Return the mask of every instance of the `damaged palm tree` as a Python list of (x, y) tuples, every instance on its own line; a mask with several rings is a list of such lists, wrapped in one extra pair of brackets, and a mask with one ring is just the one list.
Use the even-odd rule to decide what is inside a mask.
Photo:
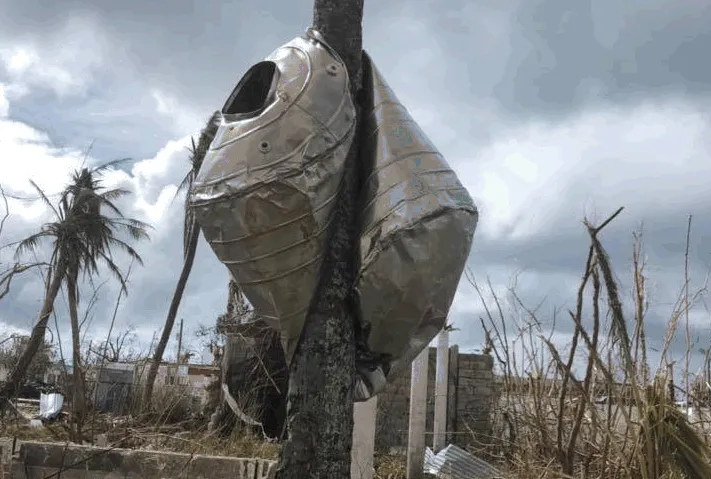
[[(189, 205), (186, 196), (183, 221), (183, 266), (174, 291), (167, 315), (164, 327), (148, 370), (141, 403), (145, 409), (150, 409), (152, 394), (159, 367), (172, 332), (180, 305), (194, 261), (200, 236), (200, 228)], [(190, 159), (190, 169), (180, 184), (176, 195), (180, 192), (189, 190), (200, 167), (211, 142), (217, 130), (219, 116), (219, 112), (215, 112), (208, 120), (206, 125), (201, 132), (196, 146), (193, 139)]]
[(120, 162), (114, 161), (91, 169), (85, 168), (75, 171), (70, 182), (62, 192), (57, 206), (53, 205), (43, 191), (32, 181), (34, 186), (43, 202), (55, 216), (54, 221), (44, 224), (41, 230), (18, 243), (17, 250), (18, 257), (25, 253), (35, 253), (42, 242), (48, 240), (52, 242), (51, 256), (44, 302), (37, 322), (33, 328), (25, 350), (18, 360), (8, 380), (0, 390), (0, 402), (15, 395), (25, 378), (28, 368), (44, 340), (49, 318), (52, 313), (55, 301), (63, 285), (67, 287), (70, 318), (72, 333), (74, 377), (74, 421), (79, 437), (81, 423), (86, 413), (84, 383), (81, 367), (78, 312), (80, 274), (89, 280), (97, 275), (101, 263), (120, 281), (122, 291), (127, 292), (125, 278), (115, 262), (112, 251), (118, 249), (142, 265), (142, 259), (133, 247), (120, 237), (125, 235), (136, 241), (148, 239), (148, 225), (135, 219), (125, 217), (115, 203), (130, 192), (119, 188), (106, 188), (101, 181), (101, 176)]

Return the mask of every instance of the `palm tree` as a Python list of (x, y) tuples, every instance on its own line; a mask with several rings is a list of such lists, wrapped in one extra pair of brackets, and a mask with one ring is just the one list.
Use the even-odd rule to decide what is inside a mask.
[(172, 332), (177, 314), (194, 261), (200, 233), (200, 228), (189, 205), (187, 192), (191, 186), (201, 166), (206, 153), (217, 131), (220, 115), (216, 111), (209, 119), (205, 127), (200, 134), (197, 147), (193, 139), (190, 160), (190, 169), (179, 186), (176, 196), (179, 192), (186, 191), (184, 207), (184, 218), (183, 243), (184, 263), (172, 298), (163, 330), (152, 359), (147, 375), (141, 403), (144, 408), (149, 408), (157, 372)]
[[(73, 370), (75, 394), (73, 404), (78, 426), (85, 411), (83, 381), (79, 343), (79, 324), (77, 311), (79, 299), (79, 277), (82, 272), (89, 280), (99, 272), (99, 264), (103, 263), (120, 282), (122, 290), (126, 292), (126, 286), (122, 273), (113, 260), (112, 249), (122, 249), (128, 256), (142, 264), (140, 256), (130, 245), (118, 237), (118, 233), (127, 233), (133, 240), (148, 239), (148, 225), (135, 219), (126, 218), (114, 202), (130, 192), (123, 189), (104, 189), (99, 176), (118, 162), (111, 162), (93, 169), (82, 168), (74, 173), (68, 186), (62, 191), (57, 207), (52, 204), (44, 192), (32, 181), (41, 199), (53, 212), (55, 220), (45, 224), (39, 232), (19, 242), (16, 253), (19, 256), (27, 252), (34, 252), (43, 240), (52, 239), (53, 243), (45, 300), (37, 322), (32, 331), (27, 347), (18, 361), (9, 379), (0, 391), (0, 398), (7, 398), (15, 394), (26, 375), (28, 367), (43, 341), (49, 317), (52, 312), (55, 300), (63, 283), (67, 288), (73, 347)], [(102, 209), (110, 211), (110, 216), (103, 214)]]

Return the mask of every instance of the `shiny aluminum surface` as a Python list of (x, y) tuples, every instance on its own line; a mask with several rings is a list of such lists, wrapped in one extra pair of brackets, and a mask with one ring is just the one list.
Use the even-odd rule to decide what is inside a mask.
[(446, 477), (452, 479), (504, 479), (504, 474), (495, 467), (487, 462), (475, 456), (453, 444), (450, 444), (435, 455), (428, 447), (426, 451), (425, 462), (425, 471), (438, 477)]
[(443, 328), (469, 253), (478, 219), (478, 212), (470, 196), (446, 161), (397, 98), (370, 58), (364, 54), (364, 86), (367, 99), (363, 114), (364, 143), (360, 152), (368, 173), (363, 189), (360, 204), (360, 261), (356, 287), (359, 299), (361, 321), (367, 332), (366, 342), (368, 351), (384, 360), (383, 367), (372, 371), (366, 385), (360, 384), (356, 391), (358, 400), (364, 400), (380, 391), (384, 385), (383, 375), (387, 378), (409, 367), (412, 361)]
[(261, 319), (280, 331), (287, 361), (291, 360), (316, 283), (327, 232), (344, 169), (345, 158), (355, 131), (355, 110), (349, 89), (349, 80), (344, 63), (314, 30), (309, 30), (306, 35), (294, 39), (276, 50), (244, 75), (223, 109), (220, 127), (191, 190), (190, 201), (205, 237), (219, 260), (226, 265)]

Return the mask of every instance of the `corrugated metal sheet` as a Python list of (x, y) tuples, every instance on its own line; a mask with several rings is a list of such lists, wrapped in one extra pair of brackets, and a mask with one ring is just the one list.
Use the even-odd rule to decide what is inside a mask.
[(425, 472), (436, 475), (438, 478), (459, 479), (495, 479), (504, 478), (503, 473), (487, 462), (474, 456), (466, 451), (451, 443), (436, 455), (428, 447), (425, 456)]

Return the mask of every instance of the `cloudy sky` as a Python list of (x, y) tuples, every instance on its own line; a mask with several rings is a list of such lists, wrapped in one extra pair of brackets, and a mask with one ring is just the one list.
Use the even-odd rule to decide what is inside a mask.
[[(518, 294), (532, 307), (542, 302), (540, 319), (548, 321), (554, 308), (571, 308), (588, 249), (582, 218), (600, 221), (622, 205), (626, 210), (602, 235), (628, 299), (633, 230), (644, 224), (650, 293), (648, 336), (658, 348), (683, 279), (687, 215), (693, 215), (690, 261), (692, 290), (703, 285), (711, 255), (711, 117), (711, 67), (704, 52), (711, 40), (711, 0), (547, 0), (516, 0), (375, 2), (366, 0), (363, 43), (399, 96), (454, 167), (480, 207), (481, 218), (468, 266), (481, 284), (489, 277), (495, 290), (504, 295), (516, 273)], [(186, 172), (188, 139), (223, 101), (248, 67), (310, 26), (311, 1), (140, 1), (76, 0), (61, 2), (0, 0), (0, 184), (15, 197), (32, 197), (31, 178), (49, 193), (59, 190), (91, 144), (90, 164), (128, 156), (135, 161), (106, 180), (129, 187), (135, 194), (123, 204), (125, 213), (153, 223), (152, 242), (139, 245), (146, 267), (133, 269), (129, 293), (118, 312), (117, 329), (133, 327), (144, 346), (161, 327), (181, 265), (182, 201), (172, 201), (177, 184)], [(180, 312), (190, 341), (197, 324), (211, 324), (225, 306), (227, 273), (202, 243)], [(0, 332), (30, 329), (40, 307), (43, 286), (36, 274), (15, 282), (11, 295), (0, 303)], [(463, 279), (450, 315), (458, 329), (453, 339), (464, 350), (475, 350), (482, 345), (482, 306), (472, 287)], [(36, 202), (10, 198), (11, 214), (0, 242), (4, 245), (36, 230), (49, 214)], [(117, 287), (111, 281), (103, 287), (87, 336), (102, 337), (112, 313)], [(691, 313), (694, 339), (707, 348), (711, 339), (711, 318), (702, 301)], [(564, 345), (572, 328), (561, 314), (556, 327), (555, 341)], [(61, 298), (56, 305), (63, 343), (68, 337), (65, 303)], [(12, 260), (12, 250), (1, 250), (0, 263)]]

